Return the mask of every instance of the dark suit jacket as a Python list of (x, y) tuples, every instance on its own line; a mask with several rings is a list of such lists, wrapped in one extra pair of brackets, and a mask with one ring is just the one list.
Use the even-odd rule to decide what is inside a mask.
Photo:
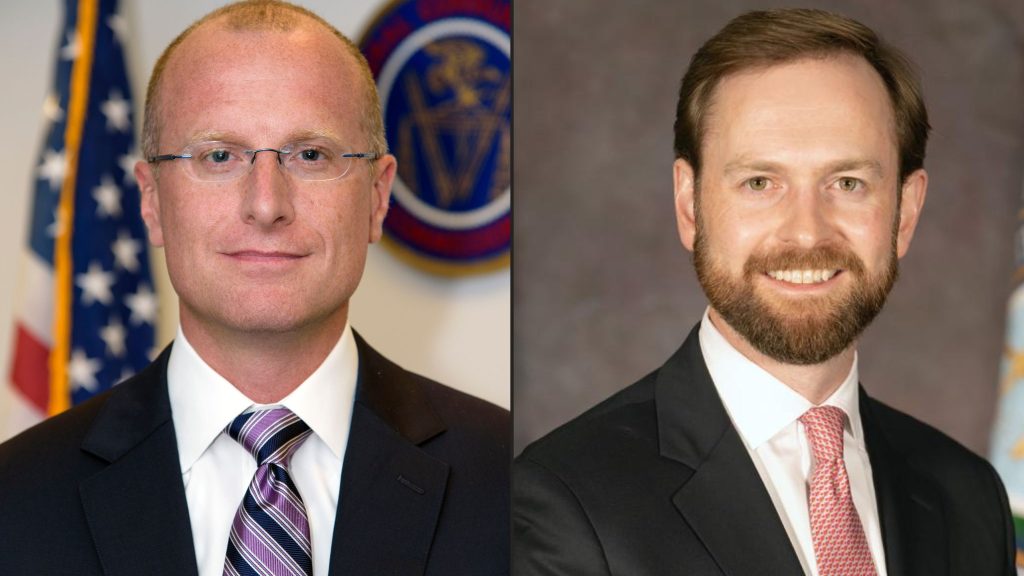
[[(695, 329), (677, 353), (658, 370), (525, 449), (513, 466), (513, 575), (636, 576), (690, 575), (767, 576), (802, 574), (801, 566), (770, 498), (709, 377)], [(938, 431), (874, 400), (860, 390), (861, 417), (872, 468), (889, 576), (981, 575), (1012, 575), (1013, 531), (1004, 489), (992, 466)]]
[[(508, 572), (509, 420), (507, 411), (407, 372), (381, 356), (357, 336), (361, 371), (342, 476), (330, 569), (331, 575), (500, 575)], [(197, 568), (166, 383), (167, 350), (147, 369), (115, 389), (35, 427), (0, 446), (0, 575), (11, 575), (195, 575)]]

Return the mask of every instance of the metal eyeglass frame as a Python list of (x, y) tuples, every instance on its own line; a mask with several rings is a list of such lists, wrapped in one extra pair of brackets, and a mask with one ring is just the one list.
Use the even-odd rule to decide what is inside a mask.
[[(254, 166), (255, 160), (258, 153), (266, 151), (275, 152), (277, 156), (277, 160), (279, 165), (283, 166), (282, 154), (290, 154), (293, 152), (267, 147), (258, 149), (247, 149), (243, 151), (246, 154), (251, 154), (250, 162), (250, 166)], [(179, 159), (193, 159), (194, 155), (190, 154), (165, 154), (148, 157), (147, 162), (152, 164)], [(376, 160), (380, 158), (380, 154), (373, 152), (363, 152), (359, 153), (347, 153), (339, 154), (339, 158)], [(221, 180), (204, 180), (197, 178), (192, 174), (197, 181), (208, 182), (228, 182), (236, 180), (248, 174), (252, 170), (250, 167), (249, 172), (239, 173), (239, 175), (232, 178)], [(347, 170), (338, 176), (321, 180), (306, 180), (299, 177), (299, 180), (310, 182), (320, 182), (336, 180), (342, 178), (348, 174), (349, 170)]]

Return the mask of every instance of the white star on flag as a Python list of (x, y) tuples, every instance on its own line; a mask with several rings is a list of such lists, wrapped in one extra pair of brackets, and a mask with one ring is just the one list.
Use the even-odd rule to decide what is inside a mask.
[(126, 329), (118, 317), (113, 316), (108, 324), (100, 329), (100, 337), (105, 343), (107, 347), (107, 351), (109, 355), (119, 358), (124, 356), (126, 349), (125, 341), (127, 334)]
[(93, 189), (93, 197), (97, 204), (97, 215), (105, 217), (119, 217), (122, 211), (121, 206), (121, 191), (114, 182), (112, 178), (109, 174), (104, 174), (101, 179), (101, 185)]
[(98, 383), (96, 378), (96, 374), (101, 368), (101, 361), (89, 358), (82, 349), (76, 348), (73, 352), (70, 360), (67, 366), (68, 376), (74, 389), (79, 389), (84, 388), (92, 392), (96, 391)]
[(75, 60), (79, 55), (81, 51), (81, 44), (79, 36), (77, 32), (71, 32), (67, 34), (67, 43), (61, 50), (61, 58), (65, 60)]
[(83, 304), (88, 305), (98, 301), (105, 305), (109, 305), (113, 298), (111, 289), (115, 279), (114, 274), (104, 271), (100, 263), (95, 261), (90, 263), (89, 267), (87, 272), (76, 276), (76, 285), (83, 290), (82, 299)]
[(56, 238), (63, 232), (65, 226), (66, 218), (62, 209), (59, 207), (54, 210), (54, 221), (47, 227), (46, 232), (49, 237)]
[(107, 26), (112, 30), (117, 41), (122, 45), (124, 45), (127, 31), (127, 21), (122, 14), (112, 14), (107, 20)]
[(55, 122), (59, 121), (63, 118), (64, 112), (60, 105), (58, 97), (54, 94), (50, 92), (44, 100), (43, 107), (43, 116), (51, 122)]
[(137, 271), (139, 267), (138, 253), (142, 250), (141, 242), (131, 237), (130, 233), (123, 229), (119, 231), (118, 237), (111, 246), (115, 259), (115, 267), (133, 272)]
[(66, 156), (64, 151), (50, 150), (45, 150), (43, 161), (38, 170), (38, 175), (39, 179), (47, 180), (52, 191), (59, 192), (64, 179), (67, 166)]
[(141, 159), (137, 150), (133, 150), (127, 154), (121, 155), (118, 159), (118, 164), (124, 172), (124, 183), (131, 184), (135, 182), (134, 169), (135, 163)]
[(119, 90), (113, 89), (110, 93), (109, 98), (104, 102), (100, 106), (102, 112), (107, 119), (107, 127), (108, 131), (114, 129), (120, 132), (127, 132), (131, 127), (129, 115), (130, 115), (130, 106), (129, 102), (125, 100)]
[(151, 288), (145, 284), (141, 284), (137, 292), (126, 297), (125, 302), (126, 306), (131, 310), (130, 322), (133, 324), (140, 324), (144, 322), (152, 325), (155, 321), (157, 310), (157, 299)]

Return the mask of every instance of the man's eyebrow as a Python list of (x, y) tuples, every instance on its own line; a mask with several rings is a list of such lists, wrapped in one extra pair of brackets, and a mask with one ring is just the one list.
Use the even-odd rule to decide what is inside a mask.
[(320, 138), (325, 138), (339, 143), (340, 139), (336, 133), (328, 129), (305, 129), (291, 133), (288, 139), (290, 141), (306, 140)]
[(191, 136), (188, 141), (191, 144), (202, 142), (227, 142), (246, 145), (261, 146), (265, 146), (282, 145), (286, 143), (319, 138), (323, 138), (335, 141), (340, 141), (335, 132), (328, 129), (303, 129), (290, 133), (284, 142), (259, 143), (251, 142), (243, 142), (244, 139), (240, 138), (238, 134), (217, 130), (210, 130), (199, 132)]
[(769, 161), (752, 159), (744, 157), (726, 163), (724, 171), (727, 175), (739, 172), (778, 172), (782, 170), (782, 164)]
[(192, 144), (203, 142), (235, 142), (236, 138), (228, 132), (209, 130), (193, 134), (188, 140), (187, 143)]
[[(826, 165), (825, 172), (830, 174), (840, 172), (867, 170), (880, 179), (884, 174), (881, 163), (876, 160), (852, 158), (839, 160)], [(784, 165), (777, 162), (744, 158), (742, 157), (726, 164), (723, 171), (727, 175), (739, 172), (779, 172), (784, 171)]]
[(841, 160), (829, 165), (827, 171), (830, 173), (854, 171), (860, 171), (865, 170), (873, 173), (876, 177), (880, 178), (884, 175), (881, 163), (876, 160), (868, 159), (850, 159), (848, 160)]

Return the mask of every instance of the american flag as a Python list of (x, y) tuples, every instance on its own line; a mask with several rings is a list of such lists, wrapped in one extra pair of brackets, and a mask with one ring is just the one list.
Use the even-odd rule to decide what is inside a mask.
[[(1014, 518), (1017, 574), (1024, 576), (1024, 208), (1018, 212), (1018, 228), (1015, 237), (1015, 272), (1013, 276), (1016, 286), (1010, 297), (1007, 310), (1008, 314), (1005, 337), (1005, 346), (1000, 368), (1001, 379), (997, 416), (993, 427), (990, 451), (991, 461), (999, 473), (1007, 491), (1010, 505)], [(1024, 189), (1022, 189), (1021, 203), (1024, 207)]]
[(33, 414), (12, 415), (11, 422), (25, 422), (55, 414), (115, 385), (148, 363), (154, 344), (154, 329), (157, 307), (150, 271), (143, 223), (139, 217), (139, 195), (132, 171), (136, 155), (131, 96), (124, 63), (125, 19), (118, 13), (116, 0), (64, 0), (64, 24), (57, 47), (54, 86), (44, 105), (46, 139), (34, 170), (35, 183), (28, 240), (21, 269), (22, 295), (15, 308), (16, 322), (10, 375), (14, 393)]

